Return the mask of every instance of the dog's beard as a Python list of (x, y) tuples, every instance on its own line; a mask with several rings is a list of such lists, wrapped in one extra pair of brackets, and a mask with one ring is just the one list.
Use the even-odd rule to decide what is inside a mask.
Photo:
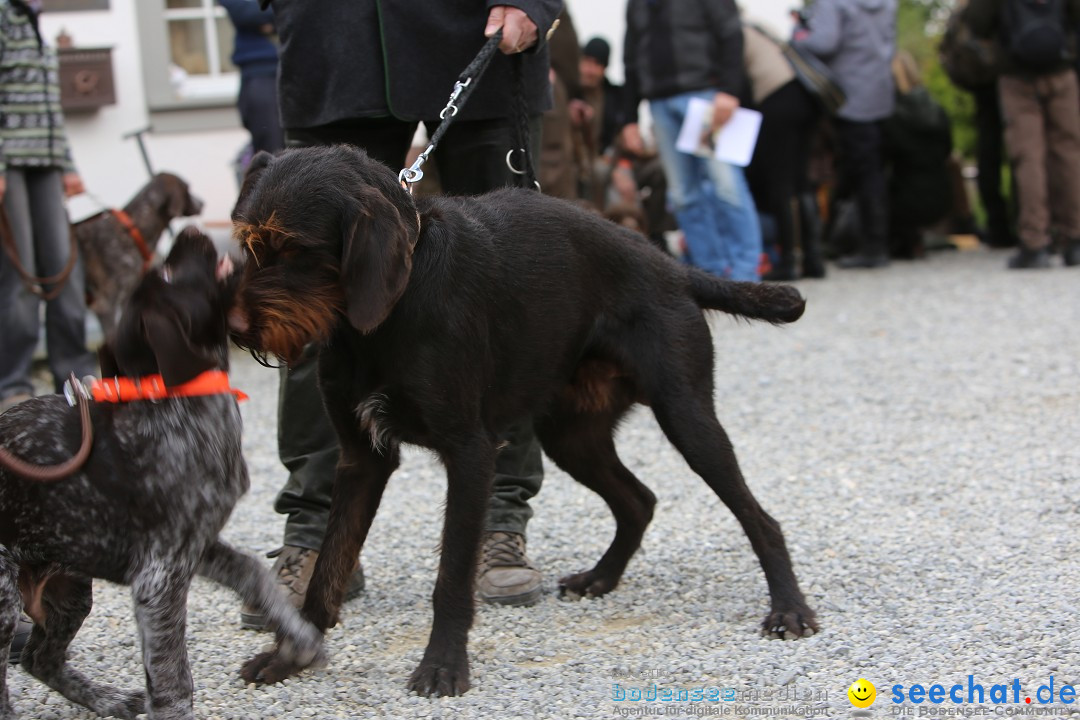
[(339, 293), (305, 293), (290, 297), (280, 297), (280, 293), (266, 294), (249, 294), (245, 302), (230, 313), (230, 323), (236, 343), (257, 353), (273, 354), (288, 364), (297, 362), (307, 344), (325, 342), (338, 321), (341, 303)]

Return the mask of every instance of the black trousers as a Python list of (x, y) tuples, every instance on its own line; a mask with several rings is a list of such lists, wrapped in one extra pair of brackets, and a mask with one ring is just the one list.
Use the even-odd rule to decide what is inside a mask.
[[(317, 348), (308, 347), (301, 361), (290, 368), (282, 368), (279, 395), (279, 457), (291, 474), (275, 503), (276, 512), (288, 515), (283, 543), (319, 550), (328, 519), (332, 486), (339, 453), (337, 437), (323, 407), (316, 380)], [(507, 153), (516, 146), (516, 135), (511, 120), (455, 121), (423, 169), (435, 164), (444, 193), (473, 196), (503, 186), (524, 185), (523, 176), (513, 173), (506, 161)], [(543, 475), (541, 452), (529, 419), (521, 421), (503, 436), (508, 443), (497, 455), (494, 487), (486, 520), (487, 530), (523, 533), (533, 511), (527, 502), (540, 491)], [(288, 147), (351, 143), (398, 172), (403, 166), (418, 124), (381, 118), (358, 120), (321, 127), (285, 132)], [(530, 145), (535, 159), (539, 150), (539, 121), (531, 124)], [(428, 124), (429, 135), (439, 125), (437, 121)], [(520, 164), (520, 153), (514, 153), (515, 162)]]
[(975, 103), (977, 186), (980, 200), (987, 214), (987, 241), (993, 245), (1011, 245), (1016, 243), (1011, 239), (1008, 203), (1002, 189), (1002, 166), (1005, 159), (1004, 144), (1004, 125), (996, 83), (972, 92)]
[(276, 76), (272, 74), (242, 76), (238, 99), (238, 108), (243, 126), (249, 132), (254, 152), (265, 151), (273, 153), (283, 148), (284, 138), (279, 116)]
[(841, 188), (838, 194), (842, 197), (853, 197), (857, 205), (862, 229), (857, 250), (860, 254), (871, 255), (888, 254), (887, 244), (888, 202), (882, 150), (882, 131), (880, 121), (855, 121), (837, 118), (834, 123), (841, 175)]
[(759, 108), (763, 116), (758, 142), (747, 175), (752, 194), (759, 209), (772, 216), (777, 224), (781, 266), (794, 266), (794, 250), (801, 233), (796, 214), (797, 197), (807, 190), (807, 170), (811, 137), (818, 114), (814, 100), (797, 80), (792, 80), (764, 99)]

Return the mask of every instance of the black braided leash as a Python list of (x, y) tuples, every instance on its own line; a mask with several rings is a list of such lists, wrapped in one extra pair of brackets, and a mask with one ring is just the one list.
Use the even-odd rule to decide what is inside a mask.
[[(412, 165), (399, 171), (399, 182), (411, 192), (411, 186), (420, 180), (424, 174), (421, 168), (435, 149), (470, 96), (492, 60), (503, 35), (501, 27), (484, 45), (478, 54), (459, 76), (446, 106), (440, 114), (441, 122), (431, 137), (428, 145)], [(539, 188), (529, 148), (529, 127), (527, 107), (525, 97), (525, 80), (521, 53), (517, 53), (512, 57), (515, 86), (515, 104), (516, 140), (524, 157), (524, 170), (514, 169), (510, 161), (514, 149), (507, 154), (507, 162), (512, 172), (525, 176), (530, 185)]]

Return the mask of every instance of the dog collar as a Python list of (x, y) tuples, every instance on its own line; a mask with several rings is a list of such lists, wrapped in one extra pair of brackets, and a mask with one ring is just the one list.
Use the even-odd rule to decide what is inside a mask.
[(157, 401), (169, 397), (181, 397), (200, 396), (231, 393), (240, 401), (248, 400), (248, 396), (240, 390), (230, 387), (228, 374), (220, 370), (211, 370), (200, 374), (190, 381), (179, 385), (166, 387), (163, 377), (159, 374), (136, 378), (118, 377), (109, 379), (95, 380), (90, 387), (91, 395), (96, 402), (120, 403), (141, 400)]
[(153, 253), (149, 248), (141, 232), (127, 213), (121, 209), (112, 208), (108, 211), (125, 229), (133, 241), (140, 253), (143, 259), (143, 272), (145, 273), (151, 264), (153, 259)]

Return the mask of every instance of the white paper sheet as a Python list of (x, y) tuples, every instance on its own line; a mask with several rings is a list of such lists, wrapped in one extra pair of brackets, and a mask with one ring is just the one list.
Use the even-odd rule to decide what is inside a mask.
[(689, 102), (685, 119), (676, 142), (676, 149), (682, 152), (706, 157), (713, 155), (719, 160), (741, 167), (746, 167), (752, 158), (760, 129), (762, 117), (759, 112), (744, 108), (737, 108), (730, 119), (715, 136), (710, 137), (709, 131), (712, 115), (712, 104), (701, 98), (692, 98)]

